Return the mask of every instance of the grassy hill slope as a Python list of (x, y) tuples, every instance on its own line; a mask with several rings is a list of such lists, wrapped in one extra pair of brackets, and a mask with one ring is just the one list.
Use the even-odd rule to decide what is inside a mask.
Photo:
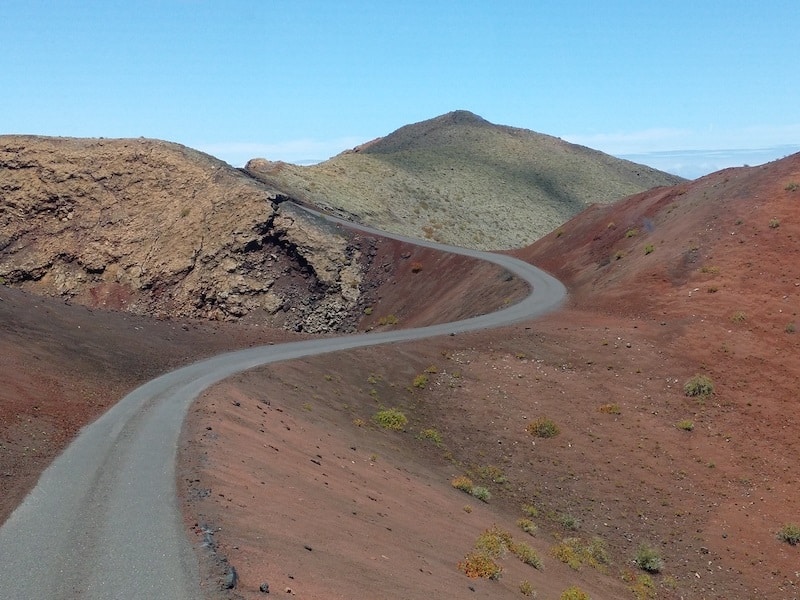
[(252, 175), (297, 199), (387, 230), (481, 249), (505, 249), (526, 245), (548, 233), (592, 203), (608, 203), (656, 186), (679, 183), (678, 177), (528, 130), (495, 125), (467, 111), (457, 111), (408, 126), (316, 165), (304, 167), (258, 159), (251, 160), (245, 168)]

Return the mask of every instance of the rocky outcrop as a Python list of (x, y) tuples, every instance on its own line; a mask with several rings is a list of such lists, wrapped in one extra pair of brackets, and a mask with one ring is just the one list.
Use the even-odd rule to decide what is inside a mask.
[(245, 319), (312, 332), (351, 330), (367, 302), (362, 291), (362, 277), (371, 257), (369, 243), (298, 209), (275, 190), (216, 159), (180, 145), (145, 139), (112, 140), (0, 136), (0, 277), (5, 284), (98, 307), (104, 307), (163, 317), (190, 317), (223, 320)]

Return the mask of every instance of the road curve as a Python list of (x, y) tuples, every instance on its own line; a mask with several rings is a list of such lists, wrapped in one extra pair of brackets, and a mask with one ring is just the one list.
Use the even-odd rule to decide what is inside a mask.
[(203, 390), (233, 374), (269, 363), (365, 346), (413, 340), (510, 324), (542, 315), (560, 306), (566, 291), (558, 280), (529, 264), (508, 256), (452, 247), (382, 232), (325, 216), (330, 221), (363, 231), (493, 262), (529, 283), (533, 292), (517, 304), (487, 315), (414, 329), (386, 331), (258, 347), (222, 354), (162, 375), (131, 392), (91, 425), (87, 426), (43, 474), (34, 489), (0, 529), (0, 596), (13, 600), (122, 600), (195, 600), (201, 597), (197, 562), (185, 532), (176, 496), (175, 465), (179, 433), (188, 407)]

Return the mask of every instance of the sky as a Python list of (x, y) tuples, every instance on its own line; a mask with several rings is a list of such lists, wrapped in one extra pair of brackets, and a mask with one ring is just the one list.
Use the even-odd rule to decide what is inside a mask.
[(691, 178), (728, 166), (755, 165), (800, 151), (800, 86), (798, 82), (800, 5), (796, 0), (668, 0), (538, 0), (368, 0), (130, 0), (123, 3), (87, 0), (3, 0), (0, 10), (0, 133), (90, 137), (152, 137), (177, 142), (210, 153), (238, 167), (254, 157), (300, 163), (316, 162), (406, 125), (459, 109), (471, 111), (494, 123), (535, 130)]

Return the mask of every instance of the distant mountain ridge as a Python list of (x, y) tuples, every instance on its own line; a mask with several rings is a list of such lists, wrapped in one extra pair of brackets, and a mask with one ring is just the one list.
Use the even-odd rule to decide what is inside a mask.
[(387, 230), (480, 249), (505, 249), (523, 246), (541, 238), (592, 203), (609, 203), (650, 188), (682, 182), (679, 177), (526, 129), (496, 125), (468, 111), (459, 110), (428, 120), (404, 126), (386, 136), (372, 140), (316, 165), (305, 167), (253, 158), (244, 168), (248, 173), (293, 198)]

